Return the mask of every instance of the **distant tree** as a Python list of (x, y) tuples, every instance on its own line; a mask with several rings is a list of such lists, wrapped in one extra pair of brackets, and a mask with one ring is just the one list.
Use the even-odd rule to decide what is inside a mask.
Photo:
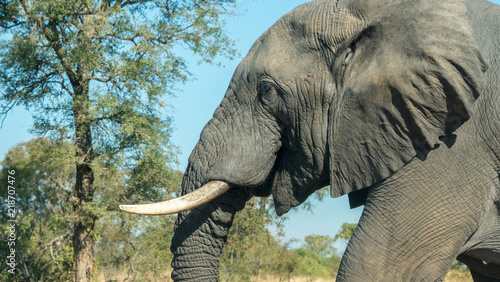
[[(16, 202), (15, 207), (18, 215), (16, 219), (17, 235), (15, 246), (16, 261), (18, 272), (14, 275), (10, 275), (4, 270), (0, 276), (1, 281), (20, 281), (71, 280), (72, 262), (72, 245), (71, 238), (73, 231), (73, 212), (69, 200), (74, 179), (75, 169), (72, 156), (73, 148), (68, 142), (52, 142), (45, 138), (20, 144), (8, 152), (1, 164), (0, 179), (1, 183), (7, 183), (8, 171), (15, 171), (15, 180)], [(6, 238), (7, 222), (5, 217), (0, 217), (1, 235), (2, 243)], [(1, 244), (0, 249), (0, 256), (6, 258), (8, 253), (7, 244)], [(0, 205), (0, 212), (4, 215), (8, 214), (8, 206), (3, 201)], [(1, 189), (0, 194), (2, 199), (7, 199), (7, 189)], [(7, 269), (3, 258), (0, 262), (1, 269)]]
[(282, 219), (276, 216), (272, 203), (266, 198), (253, 198), (247, 202), (245, 209), (236, 214), (221, 258), (221, 279), (224, 281), (248, 281), (251, 277), (264, 276), (276, 269), (276, 259), (275, 255), (280, 251), (279, 239), (273, 236), (269, 230), (269, 226), (274, 226), (277, 231), (282, 228)]
[(297, 275), (315, 278), (324, 278), (335, 277), (335, 276), (340, 264), (340, 258), (335, 247), (333, 245), (335, 240), (329, 236), (313, 235), (309, 235), (304, 238), (305, 242), (304, 246), (293, 251), (298, 255), (298, 266), (296, 272)]
[(173, 93), (176, 83), (185, 81), (188, 74), (184, 59), (174, 51), (186, 49), (200, 56), (200, 61), (211, 62), (219, 54), (231, 57), (234, 53), (231, 43), (223, 32), (220, 16), (231, 12), (235, 0), (42, 0), (38, 1), (18, 0), (0, 0), (0, 26), (2, 34), (0, 45), (0, 118), (18, 104), (33, 112), (34, 123), (33, 132), (57, 142), (67, 141), (73, 145), (72, 153), (75, 170), (69, 201), (74, 211), (75, 219), (73, 225), (73, 279), (77, 281), (90, 281), (94, 256), (95, 237), (94, 228), (97, 219), (103, 214), (97, 210), (94, 201), (97, 189), (108, 189), (114, 203), (143, 199), (154, 200), (157, 192), (148, 190), (139, 197), (133, 198), (137, 191), (120, 192), (117, 186), (112, 189), (98, 182), (105, 179), (97, 174), (107, 175), (118, 166), (145, 172), (145, 164), (162, 166), (175, 162), (175, 151), (169, 141), (171, 129), (165, 97)]
[(96, 231), (98, 235), (98, 240), (96, 244), (96, 255), (97, 273), (102, 274), (106, 281), (112, 281), (121, 276), (124, 280), (131, 281), (155, 280), (158, 281), (169, 281), (170, 274), (168, 264), (172, 260), (173, 255), (170, 251), (170, 244), (173, 233), (173, 226), (175, 222), (175, 217), (171, 216), (163, 217), (143, 217), (131, 215), (118, 214), (114, 216), (103, 216), (99, 221)]
[(353, 233), (357, 226), (357, 223), (345, 223), (341, 226), (341, 230), (335, 235), (334, 240), (343, 239), (349, 241), (352, 236)]
[(280, 249), (276, 252), (274, 254), (275, 259), (274, 260), (273, 274), (279, 277), (281, 279), (278, 281), (290, 281), (292, 277), (296, 275), (299, 271), (302, 265), (301, 262), (301, 257), (295, 251), (290, 248), (290, 244), (294, 241), (290, 241), (288, 242), (279, 244), (281, 245)]
[(337, 249), (332, 245), (335, 241), (335, 239), (330, 237), (331, 236), (313, 235), (309, 235), (304, 238), (304, 239), (306, 243), (305, 247), (310, 250), (324, 257), (330, 257), (337, 254)]
[(302, 247), (292, 251), (298, 256), (297, 265), (294, 273), (296, 277), (297, 276), (317, 279), (320, 278), (327, 278), (335, 276), (335, 269), (331, 265), (330, 258), (322, 257), (320, 254), (306, 248)]

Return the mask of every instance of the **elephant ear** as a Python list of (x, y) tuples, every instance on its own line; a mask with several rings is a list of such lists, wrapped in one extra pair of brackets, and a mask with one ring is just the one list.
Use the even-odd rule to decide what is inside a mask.
[(423, 159), (446, 138), (473, 115), (475, 101), (481, 92), (486, 66), (473, 38), (465, 4), (460, 1), (417, 1), (413, 0), (392, 4), (374, 1), (360, 1), (366, 13), (358, 11), (357, 15), (377, 13), (381, 16), (362, 16), (365, 23), (336, 53), (336, 59), (333, 68), (337, 81), (338, 95), (331, 105), (328, 138), (330, 154), (331, 197), (344, 195), (381, 182), (416, 157)]

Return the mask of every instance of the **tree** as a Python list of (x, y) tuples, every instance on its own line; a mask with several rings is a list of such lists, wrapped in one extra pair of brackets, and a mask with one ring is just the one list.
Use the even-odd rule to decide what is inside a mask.
[(340, 264), (340, 258), (338, 255), (334, 254), (328, 257), (323, 256), (320, 254), (309, 249), (303, 247), (292, 251), (298, 255), (296, 270), (296, 275), (304, 277), (316, 278), (331, 278), (335, 277), (337, 271)]
[(175, 216), (161, 217), (142, 217), (120, 213), (113, 216), (103, 216), (100, 220), (96, 228), (99, 238), (96, 244), (96, 257), (97, 273), (102, 273), (106, 281), (115, 281), (117, 276), (121, 276), (126, 280), (136, 281), (149, 280), (153, 279), (157, 281), (169, 281), (170, 273), (167, 264), (173, 259), (173, 255), (170, 251), (170, 244), (173, 234), (173, 229), (175, 221)]
[[(9, 276), (6, 272), (0, 275), (0, 280), (42, 281), (47, 280), (70, 280), (72, 272), (72, 250), (73, 212), (69, 199), (74, 181), (74, 164), (72, 151), (73, 147), (70, 142), (53, 142), (45, 137), (20, 144), (9, 151), (2, 163), (0, 174), (0, 180), (7, 184), (9, 171), (15, 171), (17, 194), (16, 208), (18, 212), (16, 223), (18, 226), (16, 248), (17, 268), (21, 270), (16, 276)], [(165, 276), (164, 262), (172, 259), (168, 244), (173, 233), (174, 217), (142, 217), (110, 210), (116, 204), (113, 200), (117, 194), (127, 190), (134, 197), (141, 197), (140, 192), (133, 195), (132, 191), (150, 191), (154, 189), (139, 189), (140, 187), (161, 186), (167, 191), (175, 191), (179, 193), (182, 173), (171, 173), (162, 166), (151, 167), (144, 163), (141, 167), (150, 173), (145, 173), (141, 169), (129, 170), (121, 168), (105, 173), (103, 167), (95, 166), (99, 183), (108, 189), (97, 189), (95, 196), (96, 211), (100, 214), (95, 226), (96, 242), (96, 264), (99, 270), (108, 275), (106, 280), (111, 280), (118, 270), (126, 277), (146, 278), (141, 273), (164, 280)], [(7, 243), (0, 246), (0, 255), (4, 257), (8, 256)], [(9, 206), (3, 201), (0, 205), (0, 211), (7, 215)], [(8, 222), (3, 217), (0, 221), (2, 231), (7, 231)], [(0, 240), (5, 241), (10, 232), (0, 233)], [(7, 198), (7, 190), (3, 189), (0, 194), (3, 198)], [(2, 268), (6, 269), (5, 260), (1, 260)], [(168, 197), (161, 193), (157, 197)]]
[[(220, 15), (229, 13), (234, 4), (234, 0), (183, 0), (48, 0), (40, 1), (18, 0), (0, 0), (0, 27), (3, 33), (0, 49), (0, 68), (1, 104), (0, 115), (4, 115), (18, 104), (34, 111), (34, 132), (55, 141), (69, 141), (74, 147), (75, 178), (70, 199), (75, 215), (73, 241), (74, 254), (73, 271), (75, 281), (91, 280), (94, 243), (94, 225), (100, 214), (95, 211), (94, 196), (100, 185), (97, 181), (96, 166), (109, 170), (116, 166), (140, 169), (142, 160), (149, 159), (153, 164), (173, 163), (175, 151), (169, 142), (170, 120), (165, 109), (165, 97), (173, 93), (176, 83), (185, 81), (188, 74), (183, 59), (173, 51), (180, 46), (199, 55), (201, 61), (210, 62), (219, 54), (232, 56), (234, 52), (228, 39), (221, 28)], [(126, 192), (113, 200), (131, 200), (131, 193)]]
[[(10, 276), (15, 281), (24, 281), (67, 280), (71, 278), (72, 254), (71, 250), (72, 222), (72, 208), (68, 201), (74, 180), (74, 169), (71, 144), (64, 142), (56, 143), (44, 138), (20, 144), (8, 152), (2, 163), (2, 169), (0, 173), (0, 181), (6, 184), (10, 171), (15, 171), (16, 202), (15, 207), (18, 214), (16, 222), (17, 228), (17, 242), (15, 242), (15, 251), (18, 271), (17, 276)], [(3, 201), (0, 205), (0, 211), (3, 215), (8, 213), (8, 206)], [(1, 217), (0, 224), (2, 231), (7, 230), (8, 223), (5, 218)], [(0, 251), (1, 257), (7, 257), (8, 252), (5, 248), (8, 244), (2, 244)], [(0, 277), (1, 281), (7, 281), (10, 275), (5, 271)], [(1, 189), (0, 194), (3, 199), (7, 199), (7, 189)], [(3, 233), (2, 241), (6, 239), (7, 234)], [(8, 269), (3, 264), (1, 269)], [(5, 259), (0, 262), (5, 264)]]
[(345, 223), (341, 225), (341, 230), (335, 235), (334, 240), (343, 239), (347, 241), (348, 241), (351, 239), (352, 235), (358, 224), (356, 223)]
[(313, 235), (309, 235), (304, 238), (304, 239), (306, 243), (305, 247), (310, 250), (314, 252), (319, 254), (324, 257), (330, 257), (337, 254), (337, 250), (333, 245), (334, 241), (335, 243), (335, 239), (330, 237), (331, 236)]

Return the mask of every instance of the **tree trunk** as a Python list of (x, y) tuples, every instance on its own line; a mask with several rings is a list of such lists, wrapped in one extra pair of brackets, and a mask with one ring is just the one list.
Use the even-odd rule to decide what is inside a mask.
[(83, 281), (91, 281), (93, 260), (94, 242), (94, 235), (93, 231), (96, 218), (86, 209), (86, 205), (93, 201), (94, 185), (93, 186), (94, 178), (93, 171), (90, 165), (94, 158), (93, 153), (91, 129), (91, 123), (89, 119), (89, 110), (88, 83), (84, 83), (84, 85), (76, 89), (74, 99), (73, 110), (75, 126), (76, 172), (76, 182), (74, 192), (74, 199), (73, 204), (76, 217), (74, 228), (73, 247), (74, 251), (73, 264), (73, 280), (78, 282)]

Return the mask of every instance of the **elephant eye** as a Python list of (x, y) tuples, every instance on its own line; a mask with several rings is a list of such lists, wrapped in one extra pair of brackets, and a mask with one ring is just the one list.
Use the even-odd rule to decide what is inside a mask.
[(260, 84), (260, 94), (261, 94), (263, 98), (269, 98), (275, 95), (276, 94), (276, 90), (272, 83), (266, 82), (264, 82)]
[(272, 82), (268, 81), (263, 81), (259, 84), (258, 88), (260, 100), (265, 106), (268, 109), (273, 112), (275, 112), (279, 109), (283, 102), (280, 91), (277, 88)]

